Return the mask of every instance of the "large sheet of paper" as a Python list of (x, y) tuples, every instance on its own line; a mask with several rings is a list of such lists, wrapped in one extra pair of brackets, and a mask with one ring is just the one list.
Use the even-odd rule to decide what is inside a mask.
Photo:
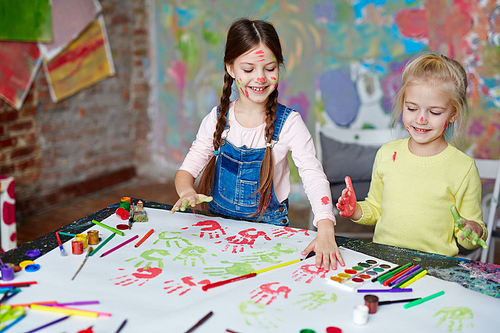
[[(98, 305), (80, 306), (80, 308), (112, 313), (111, 317), (90, 318), (74, 316), (47, 329), (43, 332), (75, 332), (93, 325), (93, 332), (115, 332), (125, 318), (129, 321), (121, 332), (185, 332), (210, 311), (214, 314), (196, 332), (224, 332), (228, 329), (238, 332), (297, 332), (305, 328), (325, 333), (327, 327), (339, 327), (345, 332), (369, 331), (374, 332), (386, 332), (398, 327), (408, 332), (490, 332), (500, 325), (500, 318), (497, 314), (500, 304), (499, 299), (468, 290), (457, 284), (426, 276), (412, 284), (413, 293), (379, 293), (379, 301), (423, 297), (445, 290), (444, 295), (412, 308), (404, 309), (402, 304), (380, 305), (376, 314), (370, 314), (367, 324), (360, 326), (353, 323), (353, 310), (356, 305), (364, 304), (364, 294), (341, 287), (329, 278), (366, 260), (386, 263), (380, 259), (346, 249), (341, 250), (347, 266), (330, 272), (314, 267), (314, 257), (283, 267), (259, 274), (255, 277), (203, 291), (203, 285), (238, 276), (303, 257), (299, 253), (315, 238), (316, 232), (256, 223), (243, 222), (183, 213), (171, 214), (165, 210), (145, 208), (150, 221), (143, 223), (134, 223), (132, 230), (125, 230), (125, 236), (117, 235), (96, 254), (89, 258), (75, 279), (71, 279), (83, 261), (85, 255), (72, 255), (70, 241), (63, 244), (68, 257), (61, 256), (58, 248), (35, 260), (42, 268), (35, 273), (23, 272), (16, 273), (15, 282), (35, 280), (39, 283), (31, 286), (8, 301), (7, 304), (55, 300), (59, 302), (68, 302), (98, 300)], [(15, 326), (15, 332), (25, 332), (65, 315), (27, 309), (27, 316)], [(105, 257), (99, 257), (102, 253), (135, 236), (139, 238)], [(122, 222), (115, 214), (102, 221), (111, 227)], [(137, 248), (133, 245), (152, 228), (155, 233)], [(377, 282), (363, 284), (363, 288), (385, 288)], [(104, 239), (112, 232), (100, 227), (95, 227)]]

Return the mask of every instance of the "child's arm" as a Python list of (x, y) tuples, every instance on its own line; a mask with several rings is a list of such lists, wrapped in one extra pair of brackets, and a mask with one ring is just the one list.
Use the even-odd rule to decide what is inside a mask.
[(338, 198), (338, 202), (336, 206), (339, 210), (341, 216), (353, 219), (354, 220), (359, 220), (362, 216), (362, 210), (359, 204), (357, 204), (356, 196), (352, 184), (352, 182), (349, 176), (345, 177), (346, 188), (342, 192), (341, 196)]
[(481, 238), (483, 235), (483, 229), (480, 224), (474, 221), (468, 220), (464, 218), (459, 215), (457, 207), (454, 205), (451, 206), (451, 211), (454, 218), (455, 223), (455, 227), (456, 227), (463, 231), (460, 237), (460, 241), (465, 241), (463, 240), (469, 238), (473, 245), (479, 244), (486, 249), (487, 247), (485, 241)]
[(180, 209), (182, 212), (190, 206), (193, 207), (202, 202), (207, 202), (212, 200), (212, 198), (202, 194), (198, 194), (194, 188), (194, 183), (195, 179), (190, 173), (184, 170), (180, 170), (176, 172), (175, 181), (175, 187), (178, 194), (180, 198), (178, 200), (171, 209), (171, 213), (173, 213)]
[(318, 268), (323, 267), (327, 272), (330, 268), (336, 271), (337, 265), (337, 261), (343, 268), (345, 264), (335, 240), (334, 224), (332, 220), (324, 219), (317, 222), (317, 236), (306, 248), (301, 254), (306, 255), (312, 251), (316, 252), (316, 267)]

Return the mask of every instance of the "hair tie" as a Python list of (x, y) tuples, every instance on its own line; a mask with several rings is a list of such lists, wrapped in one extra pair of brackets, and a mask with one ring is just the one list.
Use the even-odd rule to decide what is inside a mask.
[(217, 157), (219, 153), (219, 151), (217, 150), (214, 151), (214, 156), (216, 156)]
[(272, 144), (270, 143), (266, 143), (266, 148), (272, 148)]

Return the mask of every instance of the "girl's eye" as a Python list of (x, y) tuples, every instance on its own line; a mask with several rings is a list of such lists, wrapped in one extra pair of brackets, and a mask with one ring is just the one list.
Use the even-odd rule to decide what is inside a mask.
[(416, 108), (407, 107), (407, 110), (412, 111), (416, 111)]
[(276, 67), (272, 67), (274, 68), (269, 68), (265, 69), (269, 72), (271, 72), (275, 71)]
[(252, 71), (252, 69), (244, 69), (242, 70), (246, 73), (251, 73)]
[(436, 115), (437, 116), (441, 114), (442, 113), (436, 112), (431, 111), (430, 113), (433, 115)]

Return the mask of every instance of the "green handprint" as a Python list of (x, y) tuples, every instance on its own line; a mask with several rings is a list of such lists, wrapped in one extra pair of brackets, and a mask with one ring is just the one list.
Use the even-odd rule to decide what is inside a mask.
[[(153, 256), (152, 255), (152, 254), (157, 253), (162, 256), (166, 256), (171, 254), (166, 250), (160, 249), (149, 249), (151, 250), (144, 251), (140, 256), (140, 257), (149, 261), (143, 268), (149, 268), (154, 260), (158, 262), (158, 268), (162, 269), (164, 268), (163, 259), (164, 258)], [(144, 261), (143, 260), (134, 265), (134, 267), (141, 267), (141, 266)], [(135, 257), (125, 260), (127, 262), (138, 259)]]
[(242, 256), (245, 262), (253, 262), (251, 263), (260, 262), (266, 262), (275, 264), (281, 262), (277, 258), (284, 254), (290, 254), (298, 251), (298, 248), (293, 246), (286, 246), (281, 243), (277, 243), (271, 250), (263, 251), (257, 251), (250, 255)]
[[(227, 267), (219, 267), (205, 268), (204, 274), (207, 274), (211, 276), (220, 276), (224, 279), (230, 276), (227, 275), (239, 276), (249, 274), (255, 270), (251, 264), (247, 263), (242, 263), (234, 262), (231, 266)], [(222, 261), (221, 264), (231, 264), (231, 262), (226, 261)]]
[(268, 315), (265, 310), (266, 306), (265, 304), (256, 303), (255, 301), (250, 300), (248, 301), (244, 301), (239, 304), (238, 308), (241, 314), (244, 315), (247, 325), (252, 325), (252, 319), (264, 328), (268, 328), (272, 327), (277, 328), (278, 326), (275, 321), (285, 322), (280, 318), (273, 315), (273, 321), (266, 316)]
[(454, 205), (451, 206), (451, 210), (454, 220), (455, 224), (455, 228), (456, 227), (463, 231), (464, 239), (470, 237), (471, 240), (473, 245), (479, 244), (481, 246), (485, 249), (487, 249), (487, 246), (484, 240), (480, 239), (479, 236), (471, 231), (469, 227), (464, 229), (464, 227), (466, 223), (463, 218), (459, 215), (457, 207)]
[(334, 303), (337, 301), (337, 296), (333, 292), (329, 298), (325, 298), (323, 297), (327, 295), (327, 292), (320, 290), (316, 290), (318, 291), (313, 291), (309, 293), (300, 294), (299, 296), (308, 296), (308, 297), (304, 299), (294, 303), (292, 304), (295, 305), (299, 303), (309, 301), (305, 306), (301, 308), (303, 310), (307, 308), (310, 310), (314, 310), (323, 304)]
[[(179, 246), (179, 241), (183, 241), (184, 242), (188, 245), (193, 245), (189, 240), (185, 239), (178, 235), (182, 235), (182, 232), (175, 232), (163, 231), (165, 232), (161, 232), (158, 236), (158, 240), (157, 240), (152, 244), (156, 244), (161, 240), (165, 240), (165, 243), (167, 247), (171, 247), (171, 242), (177, 246), (179, 248), (181, 248), (180, 244)], [(176, 235), (171, 237), (167, 237), (169, 233)]]
[[(436, 325), (436, 327), (440, 327), (441, 324), (447, 320), (450, 320), (448, 327), (448, 332), (452, 332), (456, 321), (458, 320), (457, 331), (461, 331), (463, 326), (463, 319), (473, 319), (473, 314), (469, 308), (463, 307), (445, 307), (440, 310), (432, 316), (437, 316), (443, 313), (443, 315), (439, 321)], [(474, 327), (472, 323), (467, 326)]]
[(188, 261), (191, 261), (191, 265), (193, 268), (196, 264), (196, 261), (199, 260), (204, 264), (206, 264), (206, 262), (204, 258), (203, 258), (201, 254), (206, 252), (208, 251), (204, 248), (199, 246), (189, 246), (182, 249), (179, 255), (174, 258), (174, 262), (176, 260), (183, 260), (183, 264), (186, 265)]

